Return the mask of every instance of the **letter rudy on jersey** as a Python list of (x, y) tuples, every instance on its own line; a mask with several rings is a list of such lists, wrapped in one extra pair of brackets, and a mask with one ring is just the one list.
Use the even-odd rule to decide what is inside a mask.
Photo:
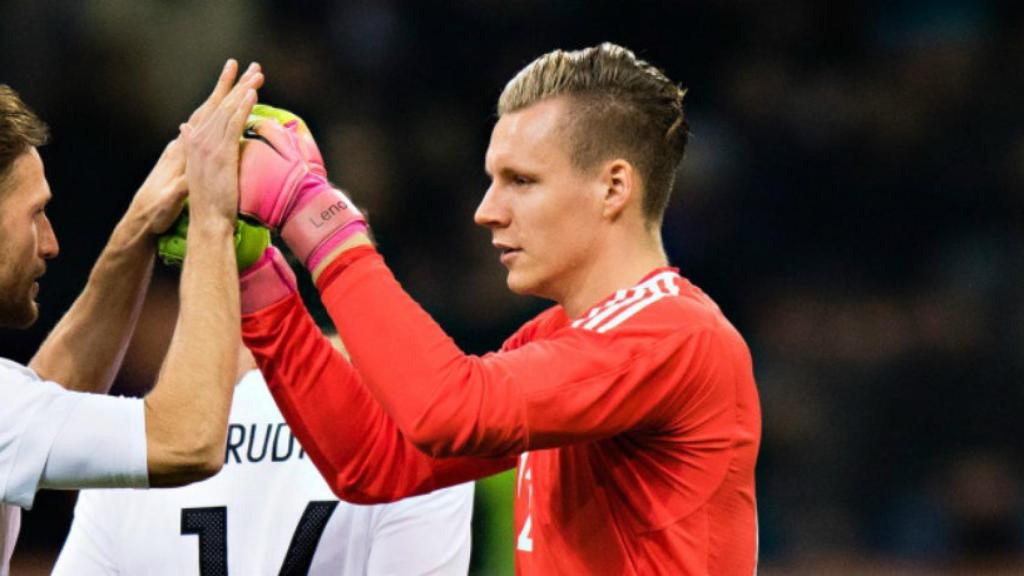
[[(286, 423), (279, 423), (274, 431), (274, 437), (272, 445), (272, 451), (271, 458), (273, 462), (280, 462), (288, 460), (292, 454), (295, 440)], [(285, 434), (286, 446), (287, 451), (279, 455), (278, 449), (281, 444), (281, 440), (282, 430)]]
[(253, 449), (257, 444), (256, 440), (258, 436), (256, 424), (252, 424), (251, 427), (250, 441), (247, 452), (247, 455), (250, 462), (260, 462), (266, 457), (272, 431), (272, 425), (267, 425), (265, 434), (263, 436), (263, 446), (258, 456), (254, 456)]
[(300, 444), (298, 452), (294, 448), (298, 443), (287, 423), (245, 424), (233, 423), (229, 425), (226, 445), (225, 464), (259, 463), (264, 461), (275, 462), (283, 462), (293, 458), (302, 459), (306, 456)]

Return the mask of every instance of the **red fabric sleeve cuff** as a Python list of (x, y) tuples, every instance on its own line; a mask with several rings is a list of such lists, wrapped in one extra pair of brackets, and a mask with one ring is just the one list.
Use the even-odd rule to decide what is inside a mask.
[(372, 246), (365, 245), (350, 249), (337, 256), (333, 262), (322, 272), (316, 282), (317, 289), (321, 292), (339, 276), (350, 266), (356, 262), (367, 257), (371, 257), (375, 255), (379, 258), (380, 256), (376, 249)]

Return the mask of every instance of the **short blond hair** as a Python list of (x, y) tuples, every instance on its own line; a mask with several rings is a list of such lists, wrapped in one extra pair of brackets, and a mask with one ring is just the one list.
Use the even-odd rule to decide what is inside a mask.
[(546, 99), (563, 96), (570, 97), (571, 107), (565, 125), (571, 149), (570, 156), (576, 168), (585, 170), (613, 157), (622, 157), (636, 167), (644, 183), (643, 213), (647, 221), (661, 223), (675, 179), (675, 172), (684, 154), (689, 132), (683, 109), (685, 90), (670, 81), (662, 71), (637, 57), (633, 51), (608, 42), (575, 51), (554, 50), (536, 59), (516, 74), (503, 90), (498, 103), (498, 116), (520, 110)]

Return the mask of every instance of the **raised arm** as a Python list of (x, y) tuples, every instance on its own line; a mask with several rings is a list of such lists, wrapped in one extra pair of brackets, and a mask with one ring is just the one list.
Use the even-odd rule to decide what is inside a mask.
[[(187, 189), (185, 173), (186, 151), (178, 138), (167, 146), (151, 172), (134, 197), (92, 270), (85, 288), (69, 310), (45, 340), (29, 364), (41, 377), (56, 382), (69, 389), (88, 392), (107, 393), (119, 369), (132, 334), (151, 278), (157, 236), (167, 230), (180, 212)], [(206, 118), (231, 88), (237, 73), (237, 65), (232, 60), (224, 67), (213, 92), (191, 117), (190, 123), (195, 124)]]
[(174, 334), (156, 386), (145, 400), (147, 448), (151, 486), (170, 485), (203, 478), (217, 472), (223, 464), (228, 416), (236, 377), (240, 342), (238, 280), (233, 240), (233, 233), (238, 203), (238, 143), (247, 117), (256, 100), (255, 90), (264, 80), (255, 64), (206, 117), (182, 128), (182, 137), (188, 150), (186, 171), (190, 201), (190, 224), (180, 288), (180, 311)]
[[(465, 355), (435, 322), (403, 291), (368, 241), (366, 221), (343, 192), (328, 183), (310, 134), (301, 120), (287, 112), (267, 113), (253, 125), (262, 140), (253, 142), (242, 163), (241, 210), (280, 232), (283, 240), (313, 274), (324, 303), (351, 354), (361, 382), (409, 443), (436, 457), (505, 458), (526, 451), (609, 437), (645, 421), (652, 422), (673, 406), (670, 389), (647, 390), (659, 380), (647, 378), (652, 371), (665, 370), (689, 334), (677, 333), (662, 340), (652, 333), (635, 333), (611, 348), (608, 335), (582, 330), (563, 330), (558, 336), (511, 351), (480, 357)], [(282, 355), (300, 346), (283, 342)], [(696, 338), (691, 343), (698, 348), (705, 345)], [(308, 404), (306, 410), (321, 410)]]
[(155, 251), (155, 235), (165, 230), (177, 215), (186, 192), (185, 179), (185, 152), (177, 138), (167, 146), (148, 178), (139, 190), (127, 212), (118, 224), (92, 270), (86, 286), (67, 313), (50, 333), (30, 362), (30, 366), (44, 378), (57, 382), (71, 390), (106, 393), (118, 371), (138, 317), (151, 277)]
[(279, 253), (271, 249), (264, 259), (242, 275), (243, 338), (253, 354), (286, 421), (334, 492), (342, 499), (356, 503), (387, 502), (484, 477), (515, 466), (515, 457), (491, 458), (434, 458), (421, 452), (407, 439), (365, 388), (357, 371), (327, 340), (313, 322), (294, 289), (294, 277)]
[[(731, 357), (746, 350), (727, 326), (692, 326), (676, 332), (653, 330), (645, 323), (612, 334), (564, 326), (543, 339), (480, 357), (464, 354), (433, 320), (399, 285), (379, 254), (371, 246), (359, 246), (327, 258), (328, 263), (315, 282), (366, 387), (409, 439), (423, 451), (439, 456), (473, 455), (491, 457), (603, 439), (634, 429), (662, 429), (677, 420), (686, 408), (705, 401), (730, 406), (729, 386), (716, 386), (719, 380), (732, 376), (731, 368), (711, 363), (716, 351)], [(655, 315), (646, 315), (642, 323), (657, 322)], [(676, 386), (659, 386), (660, 381), (678, 382)]]

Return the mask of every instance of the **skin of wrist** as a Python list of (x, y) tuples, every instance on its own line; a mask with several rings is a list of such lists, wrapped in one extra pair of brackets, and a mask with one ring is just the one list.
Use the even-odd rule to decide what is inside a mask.
[(195, 234), (205, 236), (212, 236), (217, 237), (234, 235), (235, 227), (237, 216), (230, 217), (218, 214), (190, 213), (189, 230), (189, 236)]
[(141, 220), (129, 217), (126, 217), (119, 222), (115, 228), (108, 243), (108, 248), (119, 250), (136, 250), (151, 249), (155, 248), (155, 243), (147, 227)]

